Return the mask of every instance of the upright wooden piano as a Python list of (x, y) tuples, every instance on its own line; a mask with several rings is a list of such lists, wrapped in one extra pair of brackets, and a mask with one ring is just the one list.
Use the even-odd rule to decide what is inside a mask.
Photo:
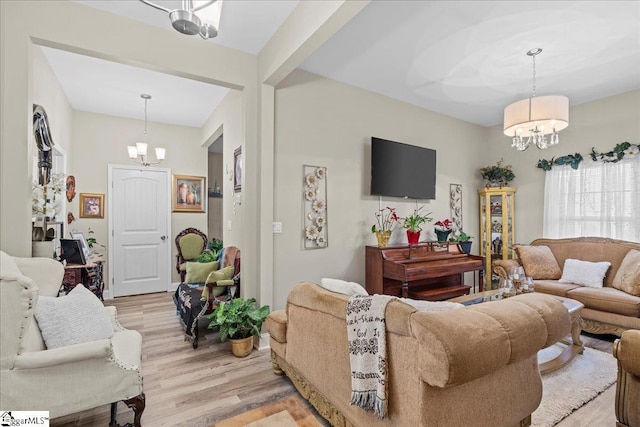
[(366, 246), (366, 289), (371, 294), (384, 294), (433, 301), (443, 300), (467, 294), (472, 287), (463, 283), (463, 273), (479, 271), (479, 292), (483, 291), (484, 257), (465, 254), (459, 244), (444, 242), (428, 242), (415, 245), (390, 246), (383, 248), (372, 246)]

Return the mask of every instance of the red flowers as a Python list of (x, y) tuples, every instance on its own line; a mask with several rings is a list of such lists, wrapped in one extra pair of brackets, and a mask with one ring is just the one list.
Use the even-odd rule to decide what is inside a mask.
[(438, 221), (433, 225), (440, 227), (440, 228), (442, 231), (446, 231), (451, 230), (452, 222), (448, 219), (444, 219), (446, 220)]

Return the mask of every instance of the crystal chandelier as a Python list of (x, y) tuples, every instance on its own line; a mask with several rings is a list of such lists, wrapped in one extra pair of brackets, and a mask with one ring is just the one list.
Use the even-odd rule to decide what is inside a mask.
[(179, 32), (188, 35), (193, 35), (198, 34), (204, 39), (208, 39), (217, 37), (223, 0), (182, 0), (182, 8), (173, 10), (167, 8), (156, 4), (148, 0), (139, 0), (144, 4), (168, 13), (173, 27)]
[(569, 102), (568, 97), (560, 95), (542, 96), (536, 98), (536, 56), (543, 51), (539, 48), (528, 51), (527, 55), (532, 57), (533, 63), (533, 97), (518, 101), (506, 107), (504, 111), (504, 134), (512, 137), (512, 147), (519, 151), (526, 150), (531, 143), (541, 149), (560, 143), (558, 132), (568, 127), (569, 113)]
[(148, 146), (147, 141), (147, 103), (150, 98), (151, 100), (151, 95), (145, 94), (141, 94), (140, 97), (145, 101), (145, 124), (143, 138), (143, 142), (137, 142), (135, 146), (127, 146), (129, 156), (133, 161), (144, 166), (148, 166), (161, 163), (165, 159), (166, 149), (161, 147), (155, 148), (156, 157), (157, 161), (150, 161), (147, 157), (147, 150)]

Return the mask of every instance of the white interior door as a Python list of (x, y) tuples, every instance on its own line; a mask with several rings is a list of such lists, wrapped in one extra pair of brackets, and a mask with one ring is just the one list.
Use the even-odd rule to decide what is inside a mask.
[(133, 168), (110, 166), (110, 174), (112, 184), (110, 202), (111, 233), (110, 255), (112, 276), (112, 293), (113, 297), (156, 292), (165, 292), (169, 289), (170, 265), (170, 207), (169, 200), (170, 174), (168, 170), (161, 169)]

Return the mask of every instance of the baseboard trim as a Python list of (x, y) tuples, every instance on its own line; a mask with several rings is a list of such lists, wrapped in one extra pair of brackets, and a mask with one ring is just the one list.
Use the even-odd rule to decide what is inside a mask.
[(262, 333), (257, 341), (257, 348), (259, 351), (266, 350), (270, 349), (270, 337), (269, 333)]

